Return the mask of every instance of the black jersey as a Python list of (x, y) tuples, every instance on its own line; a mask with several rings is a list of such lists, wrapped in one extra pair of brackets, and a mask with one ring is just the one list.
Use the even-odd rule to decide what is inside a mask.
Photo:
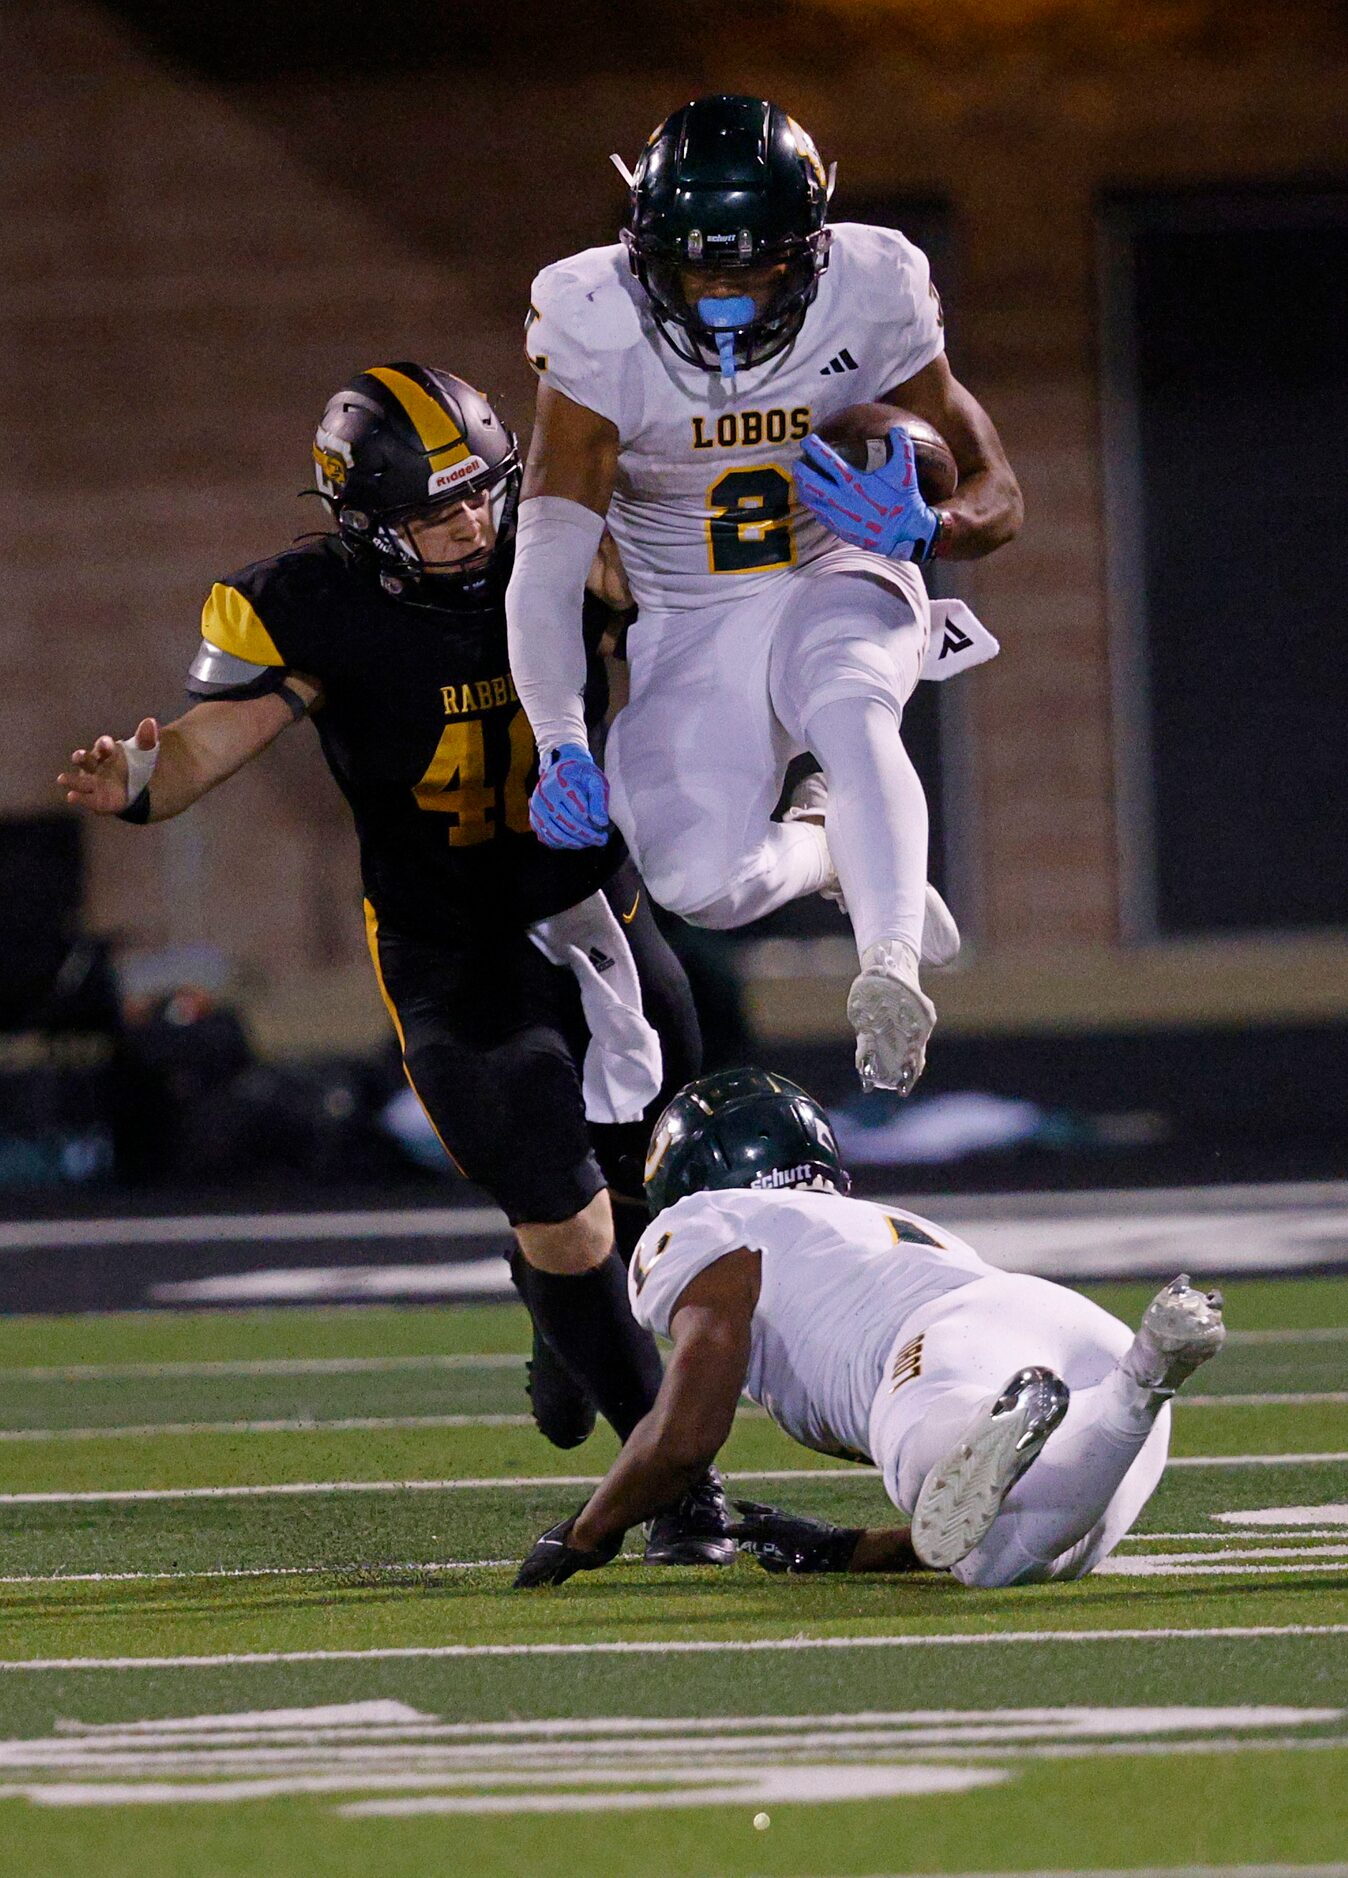
[[(626, 853), (615, 830), (604, 849), (549, 850), (529, 830), (528, 801), (538, 774), (532, 735), (508, 669), (506, 614), (501, 599), (456, 609), (410, 603), (384, 592), (377, 575), (353, 563), (335, 537), (322, 537), (231, 575), (213, 588), (202, 613), (203, 647), (187, 683), (197, 698), (240, 698), (283, 687), (288, 672), (319, 681), (323, 697), (312, 713), (326, 760), (352, 811), (358, 833), (364, 890), (382, 926), (426, 938), (468, 939), (527, 924), (588, 898), (615, 871)], [(587, 717), (601, 722), (608, 695), (591, 625)]]

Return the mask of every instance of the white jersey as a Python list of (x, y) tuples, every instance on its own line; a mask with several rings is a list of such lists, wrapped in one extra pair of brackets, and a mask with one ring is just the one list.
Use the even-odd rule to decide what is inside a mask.
[(866, 224), (835, 225), (829, 263), (796, 340), (766, 363), (740, 372), (731, 389), (717, 373), (680, 360), (655, 326), (646, 294), (631, 273), (621, 244), (590, 249), (545, 268), (535, 279), (526, 343), (531, 362), (545, 383), (615, 424), (620, 441), (615, 490), (608, 516), (637, 604), (646, 613), (702, 606), (753, 591), (839, 547), (837, 539), (796, 500), (789, 470), (807, 433), (854, 403), (876, 400), (912, 377), (943, 351), (942, 315), (925, 256), (899, 232)]
[(793, 1439), (819, 1452), (868, 1458), (871, 1407), (884, 1378), (886, 1360), (913, 1312), (945, 1294), (987, 1276), (991, 1270), (970, 1246), (951, 1233), (909, 1212), (815, 1190), (738, 1190), (701, 1192), (680, 1200), (657, 1217), (642, 1236), (629, 1269), (629, 1292), (636, 1319), (658, 1334), (668, 1335), (670, 1314), (693, 1277), (718, 1259), (744, 1246), (761, 1254), (761, 1291), (753, 1316), (746, 1390)]

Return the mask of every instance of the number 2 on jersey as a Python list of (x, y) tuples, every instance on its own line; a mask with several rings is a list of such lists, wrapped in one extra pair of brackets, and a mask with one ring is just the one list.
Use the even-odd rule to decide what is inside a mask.
[(487, 776), (487, 754), (483, 718), (459, 718), (447, 723), (427, 770), (412, 791), (419, 808), (456, 817), (446, 830), (450, 846), (475, 845), (491, 838), (499, 824), (503, 793), (505, 826), (516, 833), (529, 831), (527, 782), (534, 755), (532, 735), (523, 709), (514, 711), (509, 724), (509, 766), (504, 778)]
[(795, 548), (789, 516), (792, 488), (788, 474), (776, 465), (728, 470), (708, 489), (707, 504), (714, 513), (706, 523), (711, 571), (718, 573), (737, 573), (793, 565)]

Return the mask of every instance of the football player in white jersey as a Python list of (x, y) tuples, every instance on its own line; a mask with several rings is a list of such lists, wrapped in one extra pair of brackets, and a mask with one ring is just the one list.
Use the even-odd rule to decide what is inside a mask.
[(646, 1186), (654, 1217), (633, 1257), (628, 1282), (637, 1320), (674, 1343), (658, 1398), (584, 1508), (540, 1537), (521, 1568), (517, 1585), (554, 1584), (613, 1559), (627, 1530), (676, 1497), (709, 1467), (728, 1435), (742, 1391), (812, 1450), (873, 1462), (908, 1525), (879, 1531), (835, 1527), (754, 1503), (738, 1503), (745, 1520), (731, 1531), (772, 1571), (900, 1571), (947, 1568), (965, 1584), (987, 1588), (1082, 1577), (1107, 1557), (1140, 1514), (1164, 1470), (1173, 1393), (1225, 1340), (1220, 1297), (1175, 1278), (1149, 1304), (1137, 1333), (1076, 1292), (1044, 1280), (994, 1271), (958, 1236), (912, 1213), (851, 1198), (827, 1116), (801, 1088), (765, 1071), (739, 1069), (687, 1084), (655, 1125)]
[[(781, 108), (759, 99), (710, 96), (678, 109), (653, 135), (636, 166), (621, 243), (591, 249), (547, 267), (536, 279), (525, 345), (541, 383), (507, 603), (512, 670), (540, 749), (541, 775), (530, 809), (536, 833), (554, 847), (601, 843), (611, 808), (657, 901), (706, 927), (738, 927), (805, 893), (842, 890), (861, 961), (849, 1001), (863, 1086), (911, 1090), (936, 1013), (918, 983), (919, 959), (945, 963), (959, 947), (953, 920), (926, 884), (928, 805), (900, 735), (901, 711), (921, 672), (931, 621), (919, 564), (933, 556), (983, 556), (1019, 530), (1022, 498), (991, 419), (946, 363), (941, 309), (925, 256), (898, 231), (861, 224), (825, 225), (830, 183), (811, 138)], [(583, 716), (582, 588), (607, 518), (640, 611), (628, 641), (632, 696), (607, 745), (607, 780), (590, 758)], [(896, 424), (881, 468), (857, 474), (814, 434), (830, 414), (875, 400), (901, 406), (933, 424), (950, 445), (961, 475), (957, 492), (936, 511), (919, 494), (909, 434)], [(815, 783), (780, 824), (771, 820), (791, 755), (808, 750), (819, 760), (826, 790)]]

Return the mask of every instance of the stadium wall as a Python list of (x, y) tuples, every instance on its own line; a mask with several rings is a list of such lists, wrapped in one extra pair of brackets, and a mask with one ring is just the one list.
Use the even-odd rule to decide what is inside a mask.
[[(151, 710), (173, 714), (206, 586), (228, 568), (274, 550), (312, 521), (291, 497), (306, 479), (307, 436), (328, 389), (376, 356), (430, 356), (481, 382), (522, 423), (532, 394), (517, 341), (529, 274), (560, 251), (610, 237), (622, 202), (606, 151), (628, 154), (678, 97), (716, 84), (778, 95), (808, 125), (856, 193), (937, 196), (952, 204), (959, 262), (950, 311), (953, 360), (996, 416), (1025, 487), (1029, 522), (1019, 542), (966, 572), (965, 590), (1003, 640), (1005, 656), (967, 681), (969, 829), (976, 962), (942, 1004), (955, 1025), (1071, 1024), (1076, 1004), (1122, 1006), (1134, 1021), (1168, 1021), (1302, 984), (1314, 1010), (1348, 1008), (1342, 944), (1247, 940), (1137, 952), (1121, 944), (1098, 362), (1095, 205), (1106, 189), (1276, 181), (1348, 168), (1342, 65), (1294, 43), (1204, 54), (1142, 49), (1129, 65), (1031, 56), (939, 64), (883, 37), (843, 70), (733, 53), (711, 70), (546, 77), (475, 69), (466, 85), (429, 74), (281, 76), (215, 85), (166, 66), (97, 9), (60, 0), (41, 8), (7, 5), (11, 109), (1, 129), (9, 250), (0, 326), (22, 395), (12, 419), (21, 465), (3, 499), (11, 545), (0, 810), (49, 807), (53, 774), (72, 742)], [(362, 955), (352, 841), (312, 739), (295, 735), (183, 821), (150, 831), (92, 828), (89, 921), (135, 947), (217, 944), (244, 974), (264, 1036), (278, 1047), (381, 1028)], [(787, 1032), (836, 1016), (786, 969), (759, 988), (759, 1020)]]

